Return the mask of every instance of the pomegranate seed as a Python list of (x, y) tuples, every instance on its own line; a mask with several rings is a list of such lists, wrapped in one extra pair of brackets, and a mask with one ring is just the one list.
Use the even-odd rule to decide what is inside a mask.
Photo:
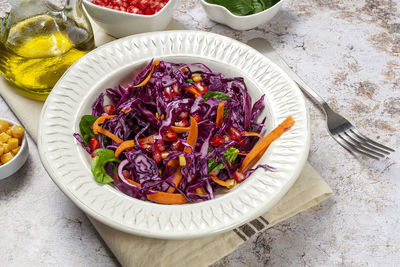
[(182, 112), (178, 115), (178, 118), (181, 120), (187, 119), (189, 116), (189, 112), (185, 111), (184, 111)]
[(95, 156), (99, 156), (94, 152), (92, 152), (91, 155), (92, 158), (97, 157)]
[(198, 123), (202, 121), (202, 119), (200, 115), (196, 114), (194, 114), (193, 117), (196, 121), (197, 123), (198, 121)]
[(203, 95), (207, 93), (208, 91), (208, 90), (204, 82), (197, 82), (194, 84), (196, 88), (199, 92), (199, 93)]
[(247, 143), (248, 145), (248, 140), (246, 139), (242, 139), (244, 138), (240, 139), (238, 143), (235, 145), (238, 147), (242, 147), (246, 145)]
[(166, 87), (164, 90), (164, 94), (166, 98), (170, 98), (170, 99), (174, 97), (175, 95), (175, 91), (171, 90), (171, 87)]
[(243, 173), (238, 170), (236, 170), (233, 175), (233, 179), (237, 182), (239, 183), (246, 179), (246, 177)]
[(183, 149), (183, 145), (181, 141), (179, 140), (177, 141), (176, 141), (171, 144), (171, 148), (172, 150), (179, 151)]
[(89, 146), (92, 151), (93, 151), (99, 148), (99, 140), (98, 142), (97, 138), (93, 137), (91, 137), (89, 141), (90, 141), (90, 146)]
[(166, 148), (163, 140), (157, 140), (154, 144), (155, 151), (156, 150), (158, 150), (160, 152), (164, 151)]
[(231, 125), (228, 129), (228, 133), (231, 138), (231, 139), (239, 141), (242, 139), (242, 135), (239, 130), (232, 126)]
[(148, 144), (142, 141), (139, 141), (140, 148), (141, 147), (145, 149), (150, 150), (151, 148), (152, 147)]
[(160, 151), (155, 150), (152, 152), (152, 156), (155, 162), (158, 163), (162, 161), (162, 156)]
[(175, 82), (172, 86), (172, 89), (175, 94), (176, 95), (180, 95), (181, 93), (177, 84)]
[(170, 129), (166, 129), (168, 130), (165, 130), (162, 134), (164, 140), (167, 141), (176, 141), (178, 138), (177, 134)]
[(219, 135), (214, 136), (211, 140), (210, 143), (213, 146), (217, 146), (215, 147), (223, 145), (225, 142), (225, 140)]
[(125, 179), (131, 179), (131, 175), (129, 171), (127, 170), (123, 170), (122, 173)]
[(177, 122), (175, 122), (175, 126), (182, 127), (187, 127), (189, 126), (189, 122), (185, 119), (182, 120)]
[(116, 108), (112, 105), (107, 105), (103, 107), (105, 113), (109, 114), (107, 115), (112, 115), (114, 113), (115, 109)]

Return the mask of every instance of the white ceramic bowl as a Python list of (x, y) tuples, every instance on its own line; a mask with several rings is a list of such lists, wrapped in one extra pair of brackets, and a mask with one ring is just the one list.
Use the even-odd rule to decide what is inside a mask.
[[(239, 226), (261, 215), (274, 205), (288, 191), (299, 175), (307, 158), (310, 141), (309, 118), (304, 98), (298, 87), (286, 74), (267, 58), (249, 46), (227, 37), (211, 33), (198, 31), (166, 31), (131, 36), (114, 41), (97, 48), (80, 59), (63, 75), (49, 95), (42, 110), (39, 123), (38, 145), (40, 157), (44, 166), (53, 180), (68, 197), (86, 213), (109, 226), (133, 234), (156, 238), (177, 239), (195, 238), (223, 232)], [(243, 76), (254, 103), (263, 93), (266, 107), (260, 117), (267, 116), (266, 132), (271, 131), (289, 115), (293, 116), (295, 123), (291, 129), (273, 142), (260, 160), (260, 164), (266, 163), (277, 168), (272, 172), (259, 169), (232, 190), (218, 193), (215, 199), (198, 203), (179, 205), (163, 205), (140, 200), (128, 196), (110, 185), (103, 185), (96, 182), (90, 170), (90, 156), (73, 137), (73, 133), (79, 132), (79, 123), (82, 115), (91, 113), (92, 104), (101, 92), (107, 88), (131, 82), (133, 78), (152, 58), (183, 63), (202, 62), (215, 71), (223, 73), (227, 77)]]
[[(23, 166), (26, 161), (29, 154), (29, 149), (27, 140), (26, 136), (26, 132), (25, 131), (20, 150), (18, 152), (12, 160), (3, 165), (0, 165), (0, 179), (3, 179), (13, 174), (17, 171)], [(2, 118), (0, 118), (0, 120), (6, 121), (7, 122), (11, 125), (19, 125), (19, 124), (10, 120)]]
[(261, 12), (255, 14), (244, 16), (239, 16), (232, 13), (226, 8), (220, 5), (212, 4), (209, 3), (205, 0), (201, 0), (201, 3), (209, 18), (217, 22), (228, 26), (236, 30), (248, 30), (256, 27), (260, 25), (265, 23), (273, 18), (278, 12), (282, 5), (282, 0), (277, 3), (273, 6)]
[(134, 14), (115, 10), (99, 6), (91, 3), (91, 0), (83, 0), (83, 4), (87, 12), (95, 22), (109, 34), (117, 38), (123, 37), (134, 34), (148, 32), (165, 30), (172, 18), (173, 13), (178, 3), (178, 0), (170, 0), (160, 11), (153, 15), (146, 15)]

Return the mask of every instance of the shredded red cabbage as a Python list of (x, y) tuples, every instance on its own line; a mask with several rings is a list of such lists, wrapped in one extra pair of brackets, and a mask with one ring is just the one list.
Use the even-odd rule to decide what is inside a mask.
[[(237, 152), (247, 153), (257, 143), (258, 137), (243, 135), (244, 131), (260, 133), (265, 123), (265, 117), (261, 123), (255, 121), (264, 107), (264, 95), (251, 106), (252, 100), (242, 77), (227, 78), (221, 73), (215, 72), (202, 63), (183, 64), (161, 61), (155, 67), (150, 79), (144, 86), (134, 87), (140, 83), (149, 75), (153, 62), (152, 60), (135, 78), (132, 83), (125, 87), (120, 85), (116, 88), (109, 88), (97, 98), (93, 105), (92, 115), (98, 117), (105, 113), (104, 102), (110, 102), (115, 108), (112, 115), (117, 115), (107, 121), (101, 126), (122, 140), (135, 140), (135, 147), (131, 150), (126, 150), (119, 155), (120, 162), (113, 167), (112, 163), (107, 163), (104, 168), (112, 178), (116, 187), (126, 194), (135, 198), (146, 200), (146, 194), (151, 194), (157, 191), (167, 191), (171, 186), (179, 193), (184, 194), (189, 202), (195, 202), (213, 199), (216, 188), (222, 187), (209, 178), (211, 170), (222, 182), (232, 178), (233, 174), (240, 166), (245, 156)], [(166, 131), (170, 131), (171, 126), (187, 126), (191, 116), (198, 121), (198, 137), (194, 150), (190, 153), (183, 152), (183, 147), (190, 146), (186, 141), (188, 133), (178, 133), (176, 139), (171, 140), (165, 137)], [(173, 183), (174, 168), (167, 164), (183, 154), (187, 163), (181, 166), (182, 179), (177, 186)], [(120, 144), (99, 133), (97, 137), (100, 147), (115, 151)], [(225, 107), (222, 126), (217, 128), (216, 121), (218, 104), (225, 102)], [(79, 133), (74, 135), (89, 154), (95, 150), (85, 145)], [(154, 141), (143, 145), (139, 139), (154, 135)], [(197, 97), (183, 88), (193, 87), (202, 94)], [(224, 93), (204, 100), (210, 92)], [(233, 160), (226, 156), (227, 151), (236, 155)], [(141, 185), (133, 185), (128, 179)], [(271, 169), (269, 165), (260, 167)], [(163, 159), (156, 158), (163, 154)], [(247, 175), (254, 171), (253, 168)]]

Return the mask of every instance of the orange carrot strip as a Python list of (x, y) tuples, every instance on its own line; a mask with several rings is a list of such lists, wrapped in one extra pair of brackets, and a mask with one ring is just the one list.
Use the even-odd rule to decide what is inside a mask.
[(245, 131), (244, 134), (244, 136), (255, 136), (260, 138), (264, 138), (263, 137), (261, 134), (253, 132), (249, 132)]
[(140, 87), (145, 85), (150, 79), (154, 71), (156, 65), (157, 67), (158, 65), (160, 61), (161, 60), (156, 60), (158, 61), (153, 62), (150, 72), (146, 78), (140, 83), (138, 85), (132, 86), (136, 88), (136, 87)]
[(210, 173), (212, 175), (210, 176), (213, 181), (218, 184), (222, 186), (227, 187), (229, 186), (228, 183), (225, 182), (225, 181), (218, 179), (215, 175)]
[(179, 161), (177, 159), (173, 159), (169, 161), (167, 165), (173, 167), (171, 168), (175, 169), (179, 167)]
[(182, 72), (188, 72), (188, 69), (185, 67), (184, 67), (180, 69)]
[(186, 198), (183, 194), (170, 193), (164, 192), (155, 192), (157, 193), (147, 195), (147, 199), (157, 203), (164, 204), (184, 204), (188, 202)]
[[(186, 142), (193, 147), (194, 150), (197, 141), (198, 133), (198, 125), (196, 120), (191, 116), (190, 119), (190, 128), (188, 136)], [(190, 153), (192, 149), (189, 147), (185, 147), (183, 152)]]
[(131, 148), (135, 146), (135, 144), (134, 140), (129, 140), (122, 142), (115, 151), (115, 153), (114, 153), (116, 158), (118, 158), (119, 155), (125, 150), (129, 148)]
[(132, 109), (130, 108), (126, 110), (125, 109), (121, 109), (121, 112), (125, 113), (129, 113)]
[[(182, 176), (181, 169), (180, 167), (176, 169), (175, 175), (173, 179), (173, 184), (174, 182), (175, 186), (178, 186), (181, 180), (182, 180)], [(167, 191), (168, 193), (172, 193), (175, 192), (176, 189), (174, 187), (170, 186)]]
[(101, 116), (93, 123), (92, 127), (94, 134), (98, 134), (99, 124), (102, 124), (108, 119), (115, 117), (117, 115), (107, 115), (105, 116)]
[(125, 178), (128, 182), (138, 187), (142, 186), (138, 183), (128, 178)]
[(225, 105), (225, 104), (226, 103), (222, 102), (220, 103), (219, 103), (217, 111), (216, 123), (217, 127), (221, 127), (222, 125), (223, 113)]
[(169, 127), (172, 128), (170, 129), (176, 133), (182, 133), (186, 132), (190, 130), (190, 127), (184, 127), (174, 126)]
[(187, 88), (182, 88), (185, 90), (193, 94), (196, 98), (201, 95), (195, 88), (191, 87)]
[(245, 158), (240, 169), (240, 171), (244, 173), (253, 166), (260, 159), (267, 149), (272, 142), (278, 138), (291, 127), (294, 125), (294, 121), (292, 117), (293, 116), (289, 116), (279, 125), (267, 135), (256, 145), (253, 148), (248, 154)]
[(155, 134), (148, 136), (141, 139), (138, 139), (139, 142), (146, 143), (154, 142), (154, 136), (156, 136), (156, 134)]
[(107, 130), (101, 127), (98, 127), (98, 132), (101, 133), (106, 136), (110, 138), (116, 142), (120, 144), (124, 141), (122, 140)]
[(245, 153), (239, 152), (238, 155), (247, 156), (248, 154), (249, 153)]

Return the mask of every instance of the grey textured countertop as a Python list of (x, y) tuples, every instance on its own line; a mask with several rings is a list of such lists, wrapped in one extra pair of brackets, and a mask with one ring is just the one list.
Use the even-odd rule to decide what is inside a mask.
[[(181, 0), (174, 17), (185, 29), (195, 29), (219, 33), (245, 42), (254, 37), (265, 37), (299, 75), (337, 110), (355, 124), (362, 132), (398, 150), (382, 161), (353, 157), (338, 145), (326, 132), (324, 115), (310, 102), (312, 141), (309, 161), (333, 189), (334, 195), (325, 202), (282, 223), (254, 237), (229, 255), (214, 264), (214, 266), (346, 266), (400, 266), (400, 127), (400, 1), (382, 0), (308, 0), (302, 1), (284, 0), (283, 8), (272, 21), (253, 30), (239, 32), (210, 21), (197, 0)], [(25, 166), (16, 174), (0, 182), (0, 256), (3, 266), (115, 266), (119, 264), (82, 212), (69, 201), (50, 179), (41, 165), (35, 144), (29, 138), (30, 156)], [(6, 118), (16, 119), (5, 103), (0, 97), (0, 114)]]

